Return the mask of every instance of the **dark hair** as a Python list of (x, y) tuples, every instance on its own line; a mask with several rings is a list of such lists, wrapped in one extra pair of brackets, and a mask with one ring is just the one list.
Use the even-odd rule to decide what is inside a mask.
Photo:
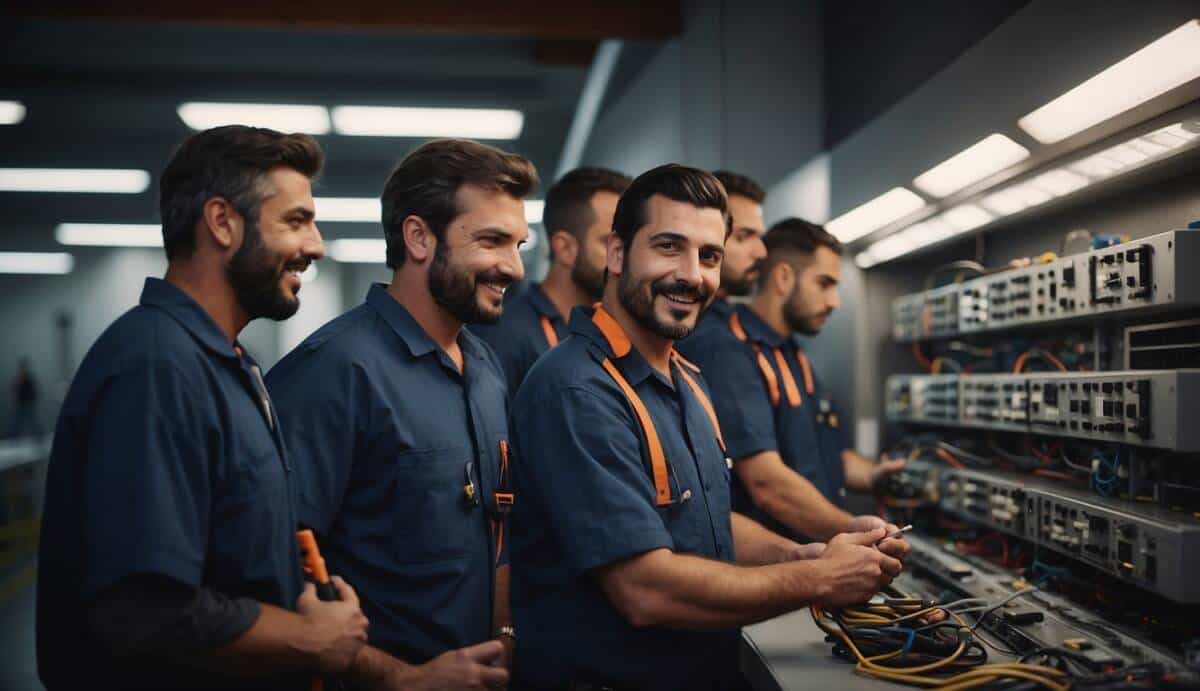
[(677, 164), (667, 164), (652, 169), (638, 176), (620, 197), (615, 214), (613, 231), (620, 237), (626, 248), (630, 246), (637, 231), (646, 224), (646, 204), (652, 196), (661, 195), (673, 200), (690, 204), (700, 208), (712, 208), (720, 211), (725, 223), (727, 238), (731, 228), (731, 219), (728, 209), (728, 200), (723, 186), (712, 174), (706, 171)]
[[(546, 196), (542, 222), (548, 236), (558, 231), (566, 231), (583, 243), (586, 230), (596, 220), (590, 201), (597, 192), (606, 191), (620, 195), (630, 186), (631, 178), (619, 172), (599, 167), (581, 167), (568, 172), (551, 187)], [(553, 262), (553, 250), (549, 255)]]
[(843, 246), (840, 241), (821, 226), (796, 217), (790, 217), (777, 222), (770, 227), (763, 237), (767, 253), (758, 279), (760, 289), (764, 286), (771, 272), (780, 262), (798, 259), (807, 262), (819, 247), (826, 247), (838, 255), (842, 255)]
[(748, 177), (725, 170), (714, 171), (713, 175), (724, 185), (727, 195), (731, 197), (736, 195), (745, 197), (758, 204), (762, 204), (766, 196), (765, 190), (756, 182)]
[(460, 213), (457, 203), (457, 191), (466, 183), (504, 192), (519, 199), (524, 198), (538, 185), (538, 176), (534, 165), (524, 157), (473, 141), (461, 139), (439, 139), (425, 143), (403, 159), (388, 178), (382, 196), (382, 220), (387, 248), (387, 267), (395, 269), (405, 262), (403, 222), (410, 215), (418, 216), (427, 223), (440, 243), (450, 221)]
[(196, 248), (195, 227), (201, 218), (205, 202), (214, 197), (224, 197), (250, 224), (257, 223), (261, 203), (271, 192), (267, 179), (268, 172), (277, 167), (291, 168), (311, 179), (318, 174), (324, 162), (323, 150), (314, 138), (305, 134), (284, 134), (273, 130), (239, 125), (229, 125), (199, 132), (185, 140), (171, 158), (160, 178), (160, 209), (164, 247), (169, 261), (190, 256)]

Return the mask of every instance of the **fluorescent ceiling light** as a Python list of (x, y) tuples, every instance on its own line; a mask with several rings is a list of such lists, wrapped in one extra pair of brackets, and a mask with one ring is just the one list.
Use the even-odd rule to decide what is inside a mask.
[(544, 200), (529, 199), (524, 200), (525, 214), (525, 221), (530, 224), (541, 223), (543, 218), (544, 204)]
[(24, 120), (26, 113), (26, 109), (23, 103), (16, 101), (4, 100), (0, 100), (0, 125), (13, 125), (18, 124)]
[(236, 124), (274, 129), (283, 132), (298, 132), (316, 135), (324, 135), (330, 133), (330, 122), (328, 110), (324, 106), (311, 105), (190, 102), (179, 105), (177, 113), (186, 125), (193, 130), (202, 130), (227, 125)]
[(1087, 186), (1090, 182), (1087, 178), (1064, 168), (1059, 168), (1039, 175), (1028, 182), (1033, 187), (1056, 197), (1065, 195)]
[(314, 199), (317, 223), (328, 222), (365, 222), (380, 223), (382, 211), (380, 198), (368, 197), (318, 197)]
[(148, 171), (132, 169), (67, 169), (45, 168), (0, 168), (0, 191), (27, 192), (129, 193), (136, 194), (145, 191), (151, 182)]
[(922, 191), (934, 197), (945, 197), (988, 177), (1028, 157), (1029, 150), (1002, 134), (994, 133), (915, 178), (912, 184)]
[(163, 247), (161, 226), (149, 224), (68, 223), (57, 225), (55, 233), (56, 240), (62, 245), (85, 246), (144, 247)]
[(332, 111), (334, 129), (338, 134), (357, 136), (428, 137), (458, 137), (499, 140), (513, 140), (519, 137), (523, 129), (524, 115), (519, 111), (506, 109), (360, 106), (347, 105), (334, 107)]
[(974, 204), (962, 204), (946, 211), (940, 216), (957, 231), (964, 232), (986, 224), (995, 218), (991, 213)]
[(73, 267), (73, 256), (67, 253), (31, 252), (0, 252), (0, 273), (9, 274), (69, 274)]
[(825, 227), (832, 234), (844, 243), (852, 241), (909, 215), (925, 206), (925, 201), (920, 197), (906, 188), (896, 187), (882, 195), (855, 208), (828, 222)]
[(336, 261), (346, 263), (368, 263), (384, 265), (386, 261), (386, 242), (382, 239), (374, 239), (356, 238), (354, 239), (341, 239), (333, 240), (327, 243), (329, 256)]
[(1138, 105), (1200, 77), (1200, 20), (1193, 19), (1022, 118), (1017, 122), (1022, 129), (1044, 144), (1052, 144), (1120, 114)]

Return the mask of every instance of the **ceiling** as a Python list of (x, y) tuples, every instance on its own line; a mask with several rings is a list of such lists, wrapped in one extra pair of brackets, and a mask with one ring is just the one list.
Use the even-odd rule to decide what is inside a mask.
[[(493, 143), (528, 156), (545, 176), (553, 174), (599, 37), (580, 31), (581, 19), (568, 12), (557, 27), (543, 17), (536, 25), (465, 26), (472, 34), (448, 32), (454, 27), (432, 14), (429, 27), (410, 20), (399, 26), (355, 25), (344, 18), (298, 27), (265, 26), (267, 17), (251, 17), (232, 25), (126, 16), (94, 19), (78, 8), (66, 18), (10, 17), (0, 24), (0, 99), (21, 100), (28, 109), (23, 123), (0, 127), (1, 166), (142, 168), (156, 177), (175, 146), (191, 132), (176, 115), (176, 107), (187, 100), (274, 103), (501, 107), (523, 110), (526, 123), (518, 141)], [(156, 184), (143, 194), (64, 194), (0, 192), (0, 250), (55, 248), (53, 229), (60, 221), (157, 223)], [(377, 196), (392, 165), (420, 142), (411, 138), (319, 136), (328, 161), (316, 192), (326, 196)], [(371, 224), (321, 224), (326, 237), (373, 236), (379, 231)], [(670, 9), (678, 3), (648, 3)]]

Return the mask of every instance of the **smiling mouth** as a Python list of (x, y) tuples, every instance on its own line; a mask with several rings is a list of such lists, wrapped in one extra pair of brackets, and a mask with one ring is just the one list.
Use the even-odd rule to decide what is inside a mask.
[(695, 305), (699, 303), (699, 298), (694, 296), (685, 296), (674, 294), (662, 294), (668, 301), (678, 305), (689, 306)]
[(505, 282), (497, 281), (480, 281), (480, 285), (502, 296), (510, 283), (506, 281)]

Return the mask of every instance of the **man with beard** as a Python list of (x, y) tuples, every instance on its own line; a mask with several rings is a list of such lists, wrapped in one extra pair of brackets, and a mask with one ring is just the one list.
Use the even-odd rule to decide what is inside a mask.
[(323, 153), (312, 137), (232, 125), (195, 134), (180, 147), (162, 175), (160, 206), (168, 267), (164, 280), (147, 278), (139, 304), (112, 324), (87, 352), (61, 410), (49, 465), (39, 563), (37, 637), (39, 675), (48, 689), (109, 688), (301, 688), (316, 674), (348, 674), (366, 638), (366, 624), (354, 591), (339, 578), (333, 578), (342, 602), (319, 602), (311, 584), (305, 587), (295, 539), (296, 519), (294, 475), (259, 368), (237, 342), (238, 333), (254, 318), (286, 319), (298, 309), (299, 274), (325, 251), (314, 218), (310, 181), (322, 165)]
[[(505, 288), (524, 276), (518, 247), (529, 237), (522, 198), (538, 185), (535, 168), (525, 158), (467, 140), (434, 140), (413, 151), (392, 171), (382, 195), (382, 219), (392, 283), (372, 286), (364, 303), (320, 328), (273, 368), (268, 377), (296, 464), (301, 489), (300, 519), (317, 533), (328, 563), (359, 587), (374, 646), (431, 674), (425, 685), (457, 689), (501, 688), (507, 681), (506, 665), (515, 639), (508, 612), (507, 511), (515, 499), (510, 485), (506, 390), (503, 370), (488, 346), (462, 326), (499, 320)], [(381, 678), (391, 678), (398, 661), (368, 650)], [(470, 661), (464, 676), (444, 678), (439, 663)]]
[(528, 370), (542, 354), (567, 335), (565, 316), (577, 305), (592, 304), (600, 299), (603, 288), (606, 244), (618, 198), (631, 181), (628, 177), (614, 171), (600, 168), (579, 168), (568, 173), (552, 186), (546, 196), (543, 217), (550, 248), (550, 267), (543, 281), (506, 305), (502, 319), (494, 325), (471, 326), (472, 330), (491, 346), (504, 366), (510, 395), (514, 395)]
[(606, 253), (607, 281), (600, 306), (572, 311), (569, 336), (542, 357), (529, 372), (513, 404), (514, 478), (518, 496), (513, 515), (513, 614), (523, 641), (515, 672), (516, 686), (523, 689), (737, 689), (737, 628), (816, 602), (835, 605), (865, 601), (898, 574), (907, 543), (885, 537), (884, 529), (836, 536), (828, 545), (800, 545), (730, 511), (729, 479), (722, 440), (700, 371), (674, 353), (673, 342), (688, 335), (717, 290), (729, 221), (724, 190), (711, 173), (672, 164), (651, 170), (635, 179), (619, 200)]
[(760, 185), (748, 177), (728, 171), (721, 170), (713, 173), (725, 188), (729, 202), (729, 211), (732, 218), (732, 230), (725, 246), (725, 254), (721, 270), (721, 281), (717, 296), (706, 313), (703, 322), (720, 321), (726, 318), (733, 307), (727, 297), (748, 297), (753, 290), (762, 260), (767, 256), (762, 237), (765, 230), (762, 207), (766, 194)]
[(794, 334), (815, 335), (838, 304), (841, 243), (822, 228), (794, 217), (774, 224), (765, 236), (767, 256), (758, 279), (758, 291), (750, 304), (737, 306), (720, 325), (707, 328), (688, 341), (685, 352), (707, 373), (716, 412), (725, 433), (737, 480), (733, 505), (772, 529), (797, 539), (825, 539), (839, 532), (872, 529), (884, 523), (876, 516), (853, 516), (845, 510), (845, 488), (869, 492), (881, 476), (902, 469), (904, 462), (885, 459), (876, 464), (849, 448), (837, 410), (820, 386)]

